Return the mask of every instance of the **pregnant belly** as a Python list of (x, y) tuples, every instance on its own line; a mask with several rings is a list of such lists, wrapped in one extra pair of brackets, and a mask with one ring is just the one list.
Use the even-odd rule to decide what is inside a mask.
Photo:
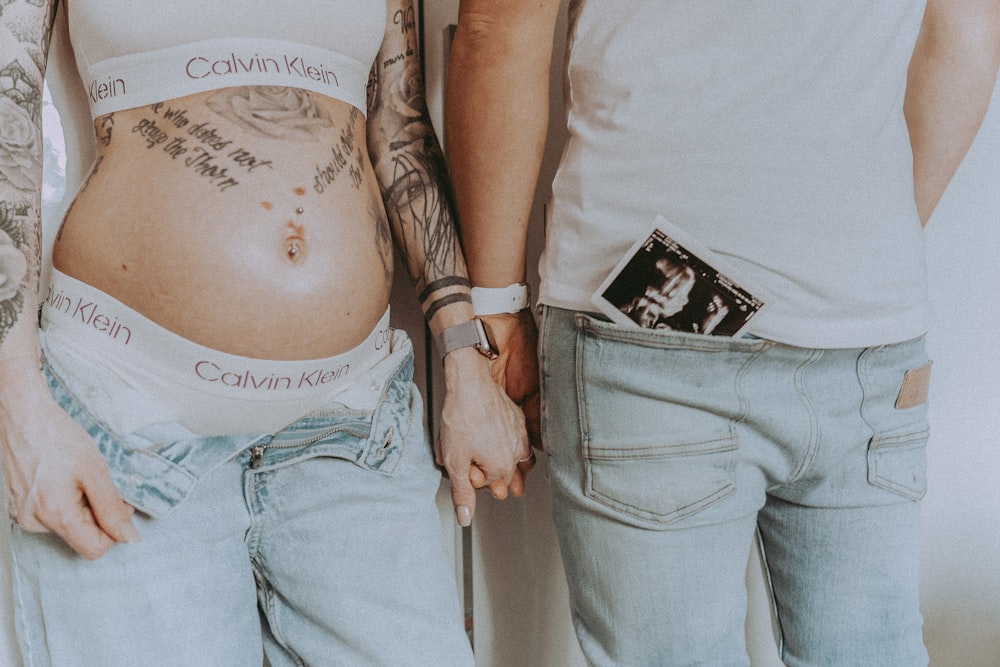
[(162, 326), (194, 342), (229, 353), (264, 359), (311, 359), (339, 354), (365, 339), (386, 309), (392, 277), (392, 249), (387, 223), (374, 201), (342, 202), (342, 206), (305, 209), (293, 195), (285, 199), (260, 196), (233, 208), (201, 211), (195, 205), (153, 201), (146, 207), (132, 206), (133, 216), (88, 214), (88, 206), (74, 206), (54, 247), (53, 262), (60, 271), (102, 290)]
[[(100, 159), (72, 205), (53, 248), (53, 264), (61, 271), (105, 292), (164, 327), (201, 345), (244, 356), (269, 359), (314, 359), (339, 354), (365, 339), (385, 311), (391, 282), (392, 245), (377, 183), (366, 152), (364, 116), (343, 103), (295, 90), (235, 89), (216, 91), (113, 114), (95, 122)], [(255, 109), (277, 95), (299, 101), (278, 116)]]

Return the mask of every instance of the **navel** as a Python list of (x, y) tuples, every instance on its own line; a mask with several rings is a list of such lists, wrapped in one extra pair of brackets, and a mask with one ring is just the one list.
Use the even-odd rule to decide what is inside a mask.
[[(293, 210), (294, 217), (285, 219), (281, 234), (281, 241), (279, 247), (279, 251), (286, 260), (294, 265), (300, 263), (305, 259), (307, 247), (305, 236), (305, 224), (301, 219), (306, 210), (301, 205)], [(274, 211), (275, 207), (272, 201), (261, 201), (261, 207), (266, 211)], [(291, 191), (297, 196), (305, 196), (306, 192), (305, 188), (295, 188)]]
[(305, 210), (300, 207), (295, 210), (296, 216), (295, 220), (289, 220), (286, 224), (286, 233), (284, 241), (284, 249), (287, 260), (293, 263), (301, 262), (305, 257), (305, 252), (306, 248), (304, 224), (299, 222), (300, 217)]

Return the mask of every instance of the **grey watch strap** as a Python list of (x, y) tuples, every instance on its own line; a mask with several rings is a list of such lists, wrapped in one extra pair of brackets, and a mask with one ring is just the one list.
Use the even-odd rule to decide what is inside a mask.
[(492, 359), (497, 357), (496, 350), (483, 321), (477, 318), (469, 321), (450, 326), (442, 331), (435, 341), (439, 354), (442, 359), (450, 352), (465, 347), (474, 347), (482, 354)]

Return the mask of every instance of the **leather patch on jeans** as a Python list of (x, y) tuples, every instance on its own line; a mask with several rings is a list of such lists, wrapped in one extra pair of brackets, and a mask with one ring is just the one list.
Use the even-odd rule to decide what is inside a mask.
[(905, 374), (895, 405), (896, 409), (907, 409), (926, 403), (928, 396), (932, 362), (928, 362), (922, 366), (908, 370)]

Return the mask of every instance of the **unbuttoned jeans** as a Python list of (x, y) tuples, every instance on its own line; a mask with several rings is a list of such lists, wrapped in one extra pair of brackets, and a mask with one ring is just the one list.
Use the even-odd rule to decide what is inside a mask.
[(272, 666), (469, 665), (473, 663), (435, 497), (440, 481), (423, 427), (421, 398), (412, 383), (413, 355), (405, 336), (395, 340), (406, 348), (386, 361), (395, 365), (379, 376), (384, 388), (375, 411), (359, 411), (336, 405), (306, 416), (276, 434), (209, 438), (194, 436), (179, 426), (156, 429), (178, 437), (154, 442), (140, 436), (111, 434), (49, 371), (51, 391), (67, 412), (93, 436), (108, 461), (122, 496), (139, 510), (135, 518), (143, 542), (118, 545), (95, 562), (76, 556), (57, 536), (13, 530), (16, 628), (27, 667), (260, 666), (263, 646)]
[(543, 306), (540, 339), (543, 404), (543, 437), (549, 458), (554, 512), (570, 590), (574, 627), (589, 663), (598, 666), (660, 667), (748, 665), (744, 629), (747, 602), (744, 576), (755, 529), (760, 528), (783, 637), (783, 660), (790, 666), (913, 667), (926, 664), (918, 605), (919, 503), (925, 488), (926, 405), (895, 407), (905, 372), (928, 362), (922, 340), (859, 350), (806, 350), (750, 337), (737, 339), (623, 327), (585, 314)]

